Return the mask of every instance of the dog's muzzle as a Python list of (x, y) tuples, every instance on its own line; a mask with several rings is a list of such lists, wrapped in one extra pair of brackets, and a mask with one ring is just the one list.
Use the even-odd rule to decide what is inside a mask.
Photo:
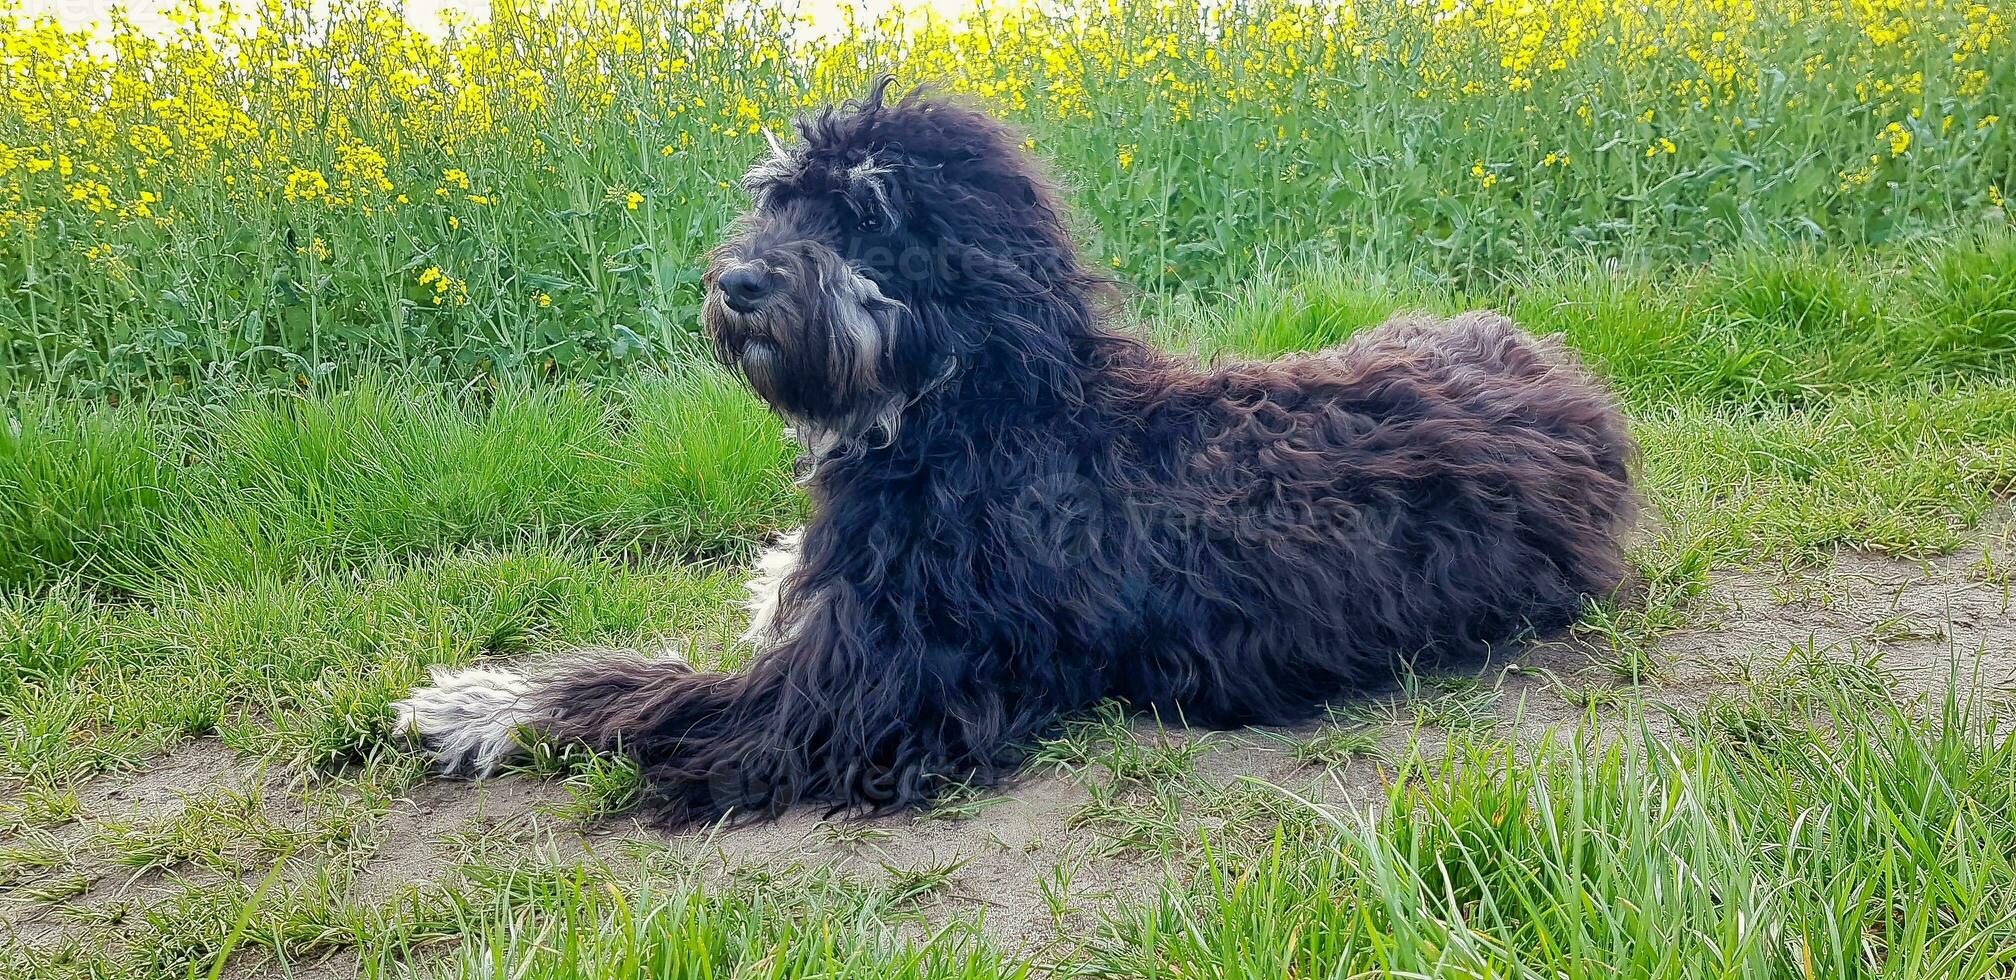
[(775, 308), (782, 302), (783, 277), (775, 270), (758, 263), (747, 261), (722, 264), (709, 272), (707, 290), (703, 303), (703, 323), (719, 360), (732, 366), (741, 364), (753, 343), (757, 348), (774, 347), (777, 330), (786, 326), (778, 321), (778, 314), (786, 312)]

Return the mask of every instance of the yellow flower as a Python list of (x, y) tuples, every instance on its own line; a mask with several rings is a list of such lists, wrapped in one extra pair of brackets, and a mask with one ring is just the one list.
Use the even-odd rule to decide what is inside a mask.
[(440, 306), (449, 303), (461, 305), (467, 302), (468, 294), (466, 282), (444, 271), (438, 266), (431, 266), (421, 272), (418, 278), (419, 284), (431, 287), (433, 305)]
[(1991, 205), (1996, 208), (2006, 208), (2006, 202), (2003, 195), (1998, 186), (1992, 184), (1988, 190), (1988, 198)]
[(84, 204), (91, 212), (97, 213), (114, 210), (110, 187), (99, 181), (86, 180), (67, 185), (68, 198), (71, 202)]
[(645, 199), (641, 193), (631, 191), (624, 198), (625, 205), (628, 210), (634, 211), (638, 209)]
[(547, 308), (551, 306), (553, 302), (552, 297), (544, 291), (537, 295), (536, 300), (539, 307), (543, 308)]
[(1912, 137), (1911, 132), (1897, 122), (1893, 122), (1887, 125), (1881, 137), (1887, 143), (1892, 157), (1903, 155), (1911, 147)]
[(330, 184), (324, 175), (318, 170), (296, 168), (289, 173), (282, 196), (289, 202), (316, 200), (325, 197), (330, 189)]
[(343, 185), (346, 190), (388, 192), (393, 186), (386, 175), (388, 163), (385, 157), (373, 147), (359, 142), (353, 142), (337, 148), (337, 161), (334, 168), (343, 179)]

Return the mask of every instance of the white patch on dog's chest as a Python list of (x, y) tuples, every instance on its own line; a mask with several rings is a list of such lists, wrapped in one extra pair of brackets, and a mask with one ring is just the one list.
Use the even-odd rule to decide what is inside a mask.
[(803, 540), (803, 529), (788, 532), (759, 556), (756, 565), (756, 573), (745, 586), (752, 593), (746, 605), (751, 615), (749, 627), (740, 638), (745, 642), (761, 648), (784, 638), (778, 622), (781, 589), (788, 576), (795, 572), (800, 563)]

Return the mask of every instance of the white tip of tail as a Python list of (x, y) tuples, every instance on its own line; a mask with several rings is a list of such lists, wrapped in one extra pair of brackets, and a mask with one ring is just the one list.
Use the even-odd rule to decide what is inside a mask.
[(441, 771), (451, 774), (466, 771), (479, 778), (493, 775), (499, 766), (525, 751), (516, 730), (539, 719), (525, 700), (532, 690), (530, 679), (517, 672), (484, 668), (446, 669), (437, 667), (431, 671), (432, 685), (415, 689), (408, 697), (394, 703), (397, 731), (415, 733), (436, 756)]

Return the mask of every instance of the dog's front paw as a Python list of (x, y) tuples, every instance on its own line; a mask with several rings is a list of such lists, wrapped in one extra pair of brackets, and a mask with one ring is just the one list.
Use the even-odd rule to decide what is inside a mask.
[(436, 667), (431, 673), (432, 685), (415, 689), (407, 698), (393, 703), (398, 731), (412, 733), (436, 756), (438, 768), (449, 774), (465, 772), (478, 777), (489, 777), (504, 763), (525, 750), (518, 730), (537, 721), (539, 716), (526, 702), (533, 689), (530, 679), (514, 671), (478, 668), (452, 670)]

